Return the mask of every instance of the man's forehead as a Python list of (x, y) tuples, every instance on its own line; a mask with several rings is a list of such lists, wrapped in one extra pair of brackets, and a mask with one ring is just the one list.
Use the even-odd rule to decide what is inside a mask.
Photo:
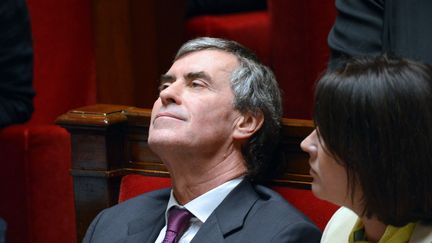
[(201, 50), (188, 53), (180, 57), (176, 60), (175, 60), (174, 64), (178, 62), (183, 62), (187, 61), (192, 63), (194, 62), (198, 63), (203, 62), (210, 60), (211, 60), (214, 65), (221, 64), (235, 64), (239, 63), (237, 57), (233, 54), (229, 52), (221, 50), (215, 49), (208, 49), (204, 50)]
[(213, 72), (218, 71), (228, 72), (230, 73), (238, 67), (239, 63), (237, 57), (231, 53), (225, 51), (219, 50), (215, 50), (211, 49), (209, 50), (203, 50), (191, 52), (184, 55), (177, 59), (173, 64), (166, 74), (167, 75), (175, 75), (174, 71), (175, 72), (180, 71), (184, 73)]

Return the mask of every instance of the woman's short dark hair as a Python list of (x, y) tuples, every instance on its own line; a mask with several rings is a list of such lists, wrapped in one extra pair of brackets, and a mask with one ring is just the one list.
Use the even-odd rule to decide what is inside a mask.
[(363, 193), (362, 204), (366, 216), (376, 216), (382, 223), (398, 226), (417, 221), (432, 222), (432, 70), (429, 66), (403, 59), (382, 56), (375, 58), (359, 58), (348, 61), (344, 67), (326, 73), (317, 84), (315, 96), (314, 119), (319, 135), (320, 141), (331, 155), (346, 168), (352, 199), (355, 185), (359, 185)]

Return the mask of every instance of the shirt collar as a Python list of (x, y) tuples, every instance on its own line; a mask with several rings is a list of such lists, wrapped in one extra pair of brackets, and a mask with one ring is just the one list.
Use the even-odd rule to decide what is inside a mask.
[(171, 207), (176, 206), (180, 208), (185, 208), (195, 216), (199, 220), (204, 223), (212, 213), (219, 205), (232, 190), (242, 181), (244, 177), (240, 177), (226, 182), (194, 199), (188, 203), (182, 206), (178, 202), (175, 198), (172, 189), (170, 195), (170, 196), (165, 214), (165, 221), (167, 223), (168, 211)]

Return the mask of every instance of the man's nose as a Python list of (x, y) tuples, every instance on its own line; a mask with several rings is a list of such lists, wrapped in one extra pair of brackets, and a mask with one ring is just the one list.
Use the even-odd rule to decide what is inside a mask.
[(167, 105), (173, 103), (177, 104), (181, 104), (181, 96), (182, 88), (180, 83), (178, 82), (173, 82), (170, 84), (160, 92), (159, 96), (161, 99), (163, 105)]

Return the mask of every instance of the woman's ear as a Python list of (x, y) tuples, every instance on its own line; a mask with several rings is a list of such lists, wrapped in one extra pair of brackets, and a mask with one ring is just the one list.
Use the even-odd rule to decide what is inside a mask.
[(262, 112), (260, 111), (253, 114), (250, 112), (244, 113), (246, 114), (241, 114), (237, 121), (233, 135), (233, 138), (238, 140), (247, 139), (248, 139), (253, 136), (253, 134), (259, 130), (263, 124), (264, 120), (264, 116)]

